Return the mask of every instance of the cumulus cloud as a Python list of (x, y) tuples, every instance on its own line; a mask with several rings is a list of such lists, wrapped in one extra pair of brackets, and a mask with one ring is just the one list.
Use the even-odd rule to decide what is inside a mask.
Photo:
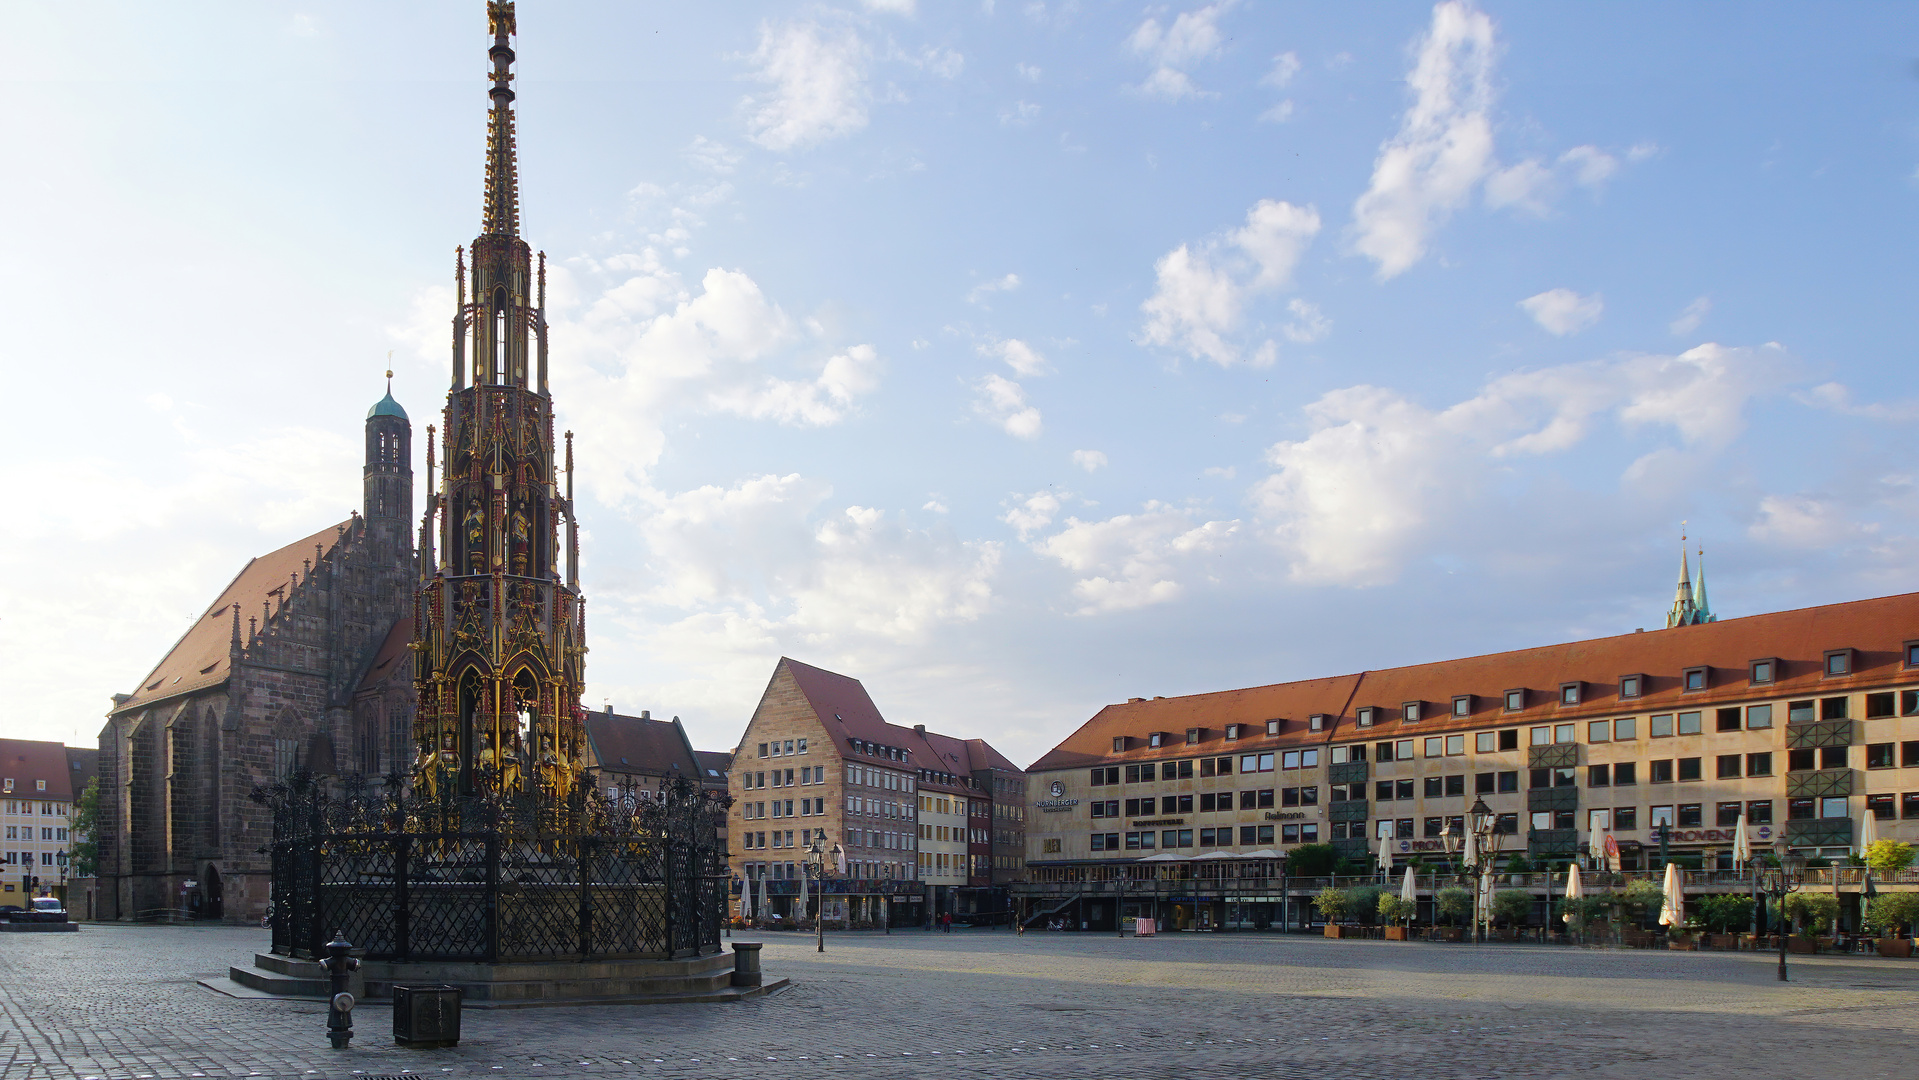
[(1362, 385), (1330, 392), (1305, 409), (1311, 431), (1305, 438), (1275, 443), (1265, 457), (1278, 470), (1255, 486), (1250, 496), (1269, 537), (1285, 552), (1293, 580), (1314, 584), (1375, 585), (1392, 581), (1417, 548), (1448, 529), (1473, 535), (1487, 516), (1480, 512), (1508, 467), (1521, 460), (1565, 452), (1585, 440), (1602, 421), (1629, 431), (1665, 430), (1678, 440), (1653, 454), (1721, 452), (1740, 432), (1751, 400), (1780, 390), (1791, 377), (1792, 365), (1779, 347), (1734, 348), (1709, 343), (1676, 356), (1640, 355), (1511, 374), (1492, 381), (1471, 398), (1435, 411), (1389, 389)]
[(974, 405), (975, 411), (1014, 437), (1026, 440), (1036, 439), (1042, 432), (1042, 416), (1038, 409), (1028, 404), (1024, 391), (1020, 384), (990, 372), (974, 385), (977, 395)]
[(1760, 542), (1804, 550), (1826, 549), (1856, 539), (1864, 534), (1877, 531), (1873, 526), (1853, 521), (1848, 508), (1833, 500), (1800, 494), (1796, 495), (1766, 495), (1760, 500), (1755, 518), (1748, 527), (1746, 535)]
[(1541, 327), (1555, 336), (1568, 336), (1589, 328), (1598, 322), (1603, 312), (1603, 299), (1598, 293), (1586, 297), (1566, 288), (1556, 288), (1530, 297), (1519, 302), (1519, 306)]
[(1288, 303), (1288, 309), (1294, 317), (1281, 329), (1288, 339), (1297, 343), (1309, 344), (1325, 338), (1331, 332), (1331, 322), (1314, 303), (1295, 297)]
[(867, 47), (853, 29), (831, 29), (809, 21), (783, 24), (762, 23), (758, 48), (748, 59), (756, 66), (754, 77), (771, 86), (765, 93), (749, 97), (742, 103), (750, 138), (761, 146), (779, 152), (800, 149), (862, 130), (868, 122)]
[(966, 299), (970, 303), (978, 304), (996, 292), (1010, 292), (1019, 288), (1021, 281), (1017, 274), (1009, 273), (1001, 278), (987, 281), (977, 285), (967, 293)]
[(1023, 542), (1052, 523), (1062, 504), (1058, 495), (1046, 490), (1024, 498), (1008, 509), (999, 519), (1015, 528)]
[(916, 0), (861, 0), (862, 6), (869, 11), (910, 16), (916, 13)]
[(1041, 105), (1021, 100), (1002, 107), (998, 117), (1001, 125), (1012, 127), (1028, 125), (1038, 118), (1041, 111)]
[(1217, 95), (1200, 89), (1190, 79), (1186, 69), (1196, 63), (1217, 56), (1224, 38), (1218, 26), (1219, 17), (1236, 5), (1236, 0), (1223, 0), (1218, 3), (1179, 14), (1170, 24), (1162, 24), (1157, 17), (1148, 17), (1128, 36), (1127, 45), (1154, 68), (1137, 90), (1146, 96), (1169, 101)]
[(1260, 80), (1261, 84), (1278, 88), (1286, 88), (1303, 67), (1296, 53), (1289, 51), (1274, 57), (1272, 66), (1268, 73)]
[(1176, 578), (1198, 557), (1217, 553), (1228, 547), (1238, 533), (1239, 522), (1230, 520), (1200, 521), (1194, 511), (1150, 501), (1139, 514), (1120, 515), (1101, 521), (1084, 521), (1069, 517), (1063, 529), (1033, 544), (1034, 550), (1053, 559), (1079, 577), (1072, 589), (1082, 615), (1126, 610), (1173, 601), (1185, 593), (1185, 585)]
[[(1239, 326), (1246, 301), (1252, 295), (1290, 287), (1295, 268), (1322, 225), (1316, 209), (1274, 200), (1262, 200), (1248, 212), (1246, 224), (1220, 238), (1197, 245), (1183, 244), (1156, 262), (1156, 292), (1141, 306), (1148, 319), (1142, 334), (1147, 342), (1226, 366), (1241, 361), (1243, 349), (1228, 338)], [(1270, 348), (1253, 353), (1255, 362), (1272, 360)]]
[(1417, 49), (1417, 59), (1406, 80), (1414, 101), (1403, 116), (1399, 132), (1380, 147), (1369, 188), (1354, 205), (1354, 249), (1376, 262), (1381, 280), (1397, 276), (1423, 258), (1433, 230), (1467, 201), (1476, 185), (1492, 170), (1494, 146), (1489, 110), (1492, 102), (1491, 76), (1495, 44), (1492, 20), (1465, 2), (1450, 0), (1435, 6), (1431, 26)]
[(1071, 456), (1074, 465), (1089, 473), (1093, 473), (1109, 464), (1108, 456), (1104, 452), (1096, 450), (1074, 450)]
[(1047, 369), (1047, 359), (1019, 338), (982, 344), (978, 347), (981, 354), (1001, 359), (1021, 377), (1032, 377), (1044, 374)]
[(1712, 308), (1709, 296), (1700, 296), (1691, 302), (1669, 325), (1670, 332), (1676, 336), (1686, 336), (1696, 331)]

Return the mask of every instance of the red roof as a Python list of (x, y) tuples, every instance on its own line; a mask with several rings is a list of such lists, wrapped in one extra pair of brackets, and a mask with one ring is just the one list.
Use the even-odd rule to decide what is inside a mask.
[[(1351, 741), (1606, 716), (1616, 713), (1706, 707), (1748, 699), (1837, 694), (1864, 688), (1919, 681), (1919, 669), (1906, 668), (1906, 643), (1919, 640), (1919, 592), (1306, 681), (1107, 706), (1031, 767), (1035, 772), (1104, 762), (1200, 756), (1311, 742)], [(1826, 677), (1825, 655), (1840, 649), (1853, 649), (1851, 675)], [(1777, 659), (1775, 682), (1755, 688), (1747, 678), (1752, 660)], [(1704, 668), (1707, 687), (1699, 692), (1683, 690), (1684, 673)], [(1225, 742), (1223, 728), (1230, 723), (1256, 725), (1249, 738)], [(1641, 676), (1641, 696), (1622, 700), (1620, 681), (1624, 675)], [(1525, 690), (1525, 707), (1516, 713), (1504, 710), (1508, 690)], [(1357, 710), (1370, 706), (1380, 711), (1373, 728), (1357, 728)], [(1578, 682), (1579, 704), (1561, 705), (1561, 688)], [(1402, 705), (1422, 702), (1420, 721), (1402, 722)], [(1454, 717), (1453, 700), (1471, 696), (1469, 715)], [(1147, 747), (1145, 738), (1156, 731), (1172, 736), (1160, 748)], [(1307, 721), (1314, 713), (1329, 717), (1322, 731), (1312, 732)], [(1277, 737), (1265, 736), (1265, 721), (1285, 720)], [(1115, 753), (1113, 738), (1128, 736), (1129, 749)], [(1200, 728), (1200, 743), (1187, 745), (1186, 731)]]
[[(11, 783), (11, 788), (0, 793), (9, 797), (69, 801), (74, 798), (67, 748), (63, 743), (12, 739), (0, 739), (0, 778)], [(39, 786), (40, 780), (46, 783), (43, 791)]]
[[(906, 767), (944, 772), (969, 780), (977, 759), (1004, 763), (994, 766), (1018, 770), (982, 740), (963, 741), (953, 737), (896, 725), (885, 720), (859, 680), (781, 657), (773, 679), (778, 680), (781, 670), (788, 672), (835, 743), (837, 752), (843, 756), (855, 756), (853, 740), (907, 751)], [(971, 790), (961, 785), (938, 785), (954, 791)], [(973, 751), (972, 742), (984, 749)]]

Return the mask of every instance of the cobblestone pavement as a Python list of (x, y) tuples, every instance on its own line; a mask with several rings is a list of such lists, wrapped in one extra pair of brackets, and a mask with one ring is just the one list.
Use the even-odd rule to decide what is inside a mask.
[(321, 1004), (226, 997), (195, 984), (265, 945), (261, 930), (88, 926), (76, 935), (9, 935), (0, 941), (0, 1076), (8, 1080), (259, 1076), (295, 1080), (347, 1080), (409, 1073), (429, 1078), (684, 1077), (798, 1077), (828, 1072), (863, 1078), (1256, 1078), (1705, 1077), (1819, 1073), (1857, 1080), (1919, 1073), (1919, 961), (1794, 956), (1794, 982), (1778, 984), (1770, 956), (1182, 934), (1150, 939), (995, 931), (830, 935), (822, 958), (808, 939), (768, 934), (764, 968), (796, 985), (768, 998), (738, 1004), (467, 1011), (459, 1048), (405, 1051), (391, 1045), (389, 1009), (364, 1006), (350, 1050), (327, 1049)]

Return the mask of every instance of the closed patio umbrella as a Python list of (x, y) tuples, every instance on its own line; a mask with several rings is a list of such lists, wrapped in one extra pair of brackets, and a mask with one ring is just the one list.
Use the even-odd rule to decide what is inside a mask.
[(1417, 897), (1414, 867), (1409, 864), (1405, 867), (1400, 894), (1400, 898), (1409, 903), (1416, 903)]
[(1682, 927), (1685, 919), (1682, 876), (1677, 863), (1667, 862), (1663, 886), (1665, 897), (1658, 921), (1663, 925), (1674, 928)]
[(1861, 854), (1879, 839), (1877, 835), (1876, 817), (1869, 808), (1863, 816), (1861, 821), (1858, 842), (1858, 848)]
[[(1583, 898), (1583, 885), (1579, 867), (1569, 865), (1568, 869), (1565, 896), (1568, 901)], [(1566, 916), (1564, 921), (1570, 921), (1570, 916)]]
[(1743, 867), (1750, 863), (1752, 857), (1750, 839), (1748, 834), (1746, 817), (1743, 813), (1737, 822), (1733, 844), (1733, 859), (1735, 867)]
[(1381, 840), (1377, 856), (1377, 865), (1382, 875), (1390, 874), (1392, 859), (1387, 841)]
[(801, 869), (800, 889), (796, 917), (803, 917), (807, 914), (809, 899), (809, 884), (804, 865)]

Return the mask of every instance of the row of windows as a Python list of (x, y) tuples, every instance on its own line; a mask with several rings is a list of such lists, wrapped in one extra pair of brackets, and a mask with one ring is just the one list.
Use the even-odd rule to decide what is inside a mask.
[(748, 789), (764, 788), (769, 786), (776, 787), (821, 784), (825, 783), (824, 767), (802, 767), (798, 772), (797, 782), (794, 769), (751, 772), (741, 772), (742, 787)]
[(847, 809), (849, 813), (892, 818), (905, 818), (909, 816), (907, 806), (901, 803), (864, 798), (850, 795), (847, 799)]
[[(789, 817), (795, 816), (795, 800), (773, 800), (769, 802), (755, 802), (743, 803), (742, 818), (755, 819)], [(824, 797), (798, 800), (798, 816), (819, 816), (826, 814)]]
[[(1234, 846), (1270, 846), (1277, 840), (1284, 844), (1317, 843), (1320, 838), (1319, 823), (1309, 822), (1279, 826), (1277, 832), (1274, 825), (1251, 825), (1193, 829), (1147, 830), (1090, 834), (1090, 849), (1095, 852), (1106, 851), (1192, 848), (1196, 845), (1206, 848)], [(1052, 840), (1048, 840), (1048, 851), (1059, 850)]]
[(808, 750), (808, 740), (803, 738), (757, 744), (758, 758), (789, 756), (797, 754), (806, 754)]
[[(4, 852), (4, 863), (14, 865), (33, 865), (35, 861), (34, 852)], [(56, 852), (39, 852), (39, 864), (43, 866), (54, 866), (56, 861)], [(60, 851), (59, 855), (64, 859), (65, 853)]]
[[(5, 838), (9, 840), (30, 840), (34, 839), (32, 826), (7, 826), (5, 830)], [(64, 828), (42, 827), (40, 839), (47, 841), (52, 841), (56, 840), (64, 842), (68, 839), (68, 830)]]
[[(32, 800), (6, 800), (5, 805), (5, 813), (11, 815), (31, 815), (35, 813), (36, 803)], [(67, 804), (62, 802), (38, 802), (38, 814), (42, 816), (66, 816)]]

